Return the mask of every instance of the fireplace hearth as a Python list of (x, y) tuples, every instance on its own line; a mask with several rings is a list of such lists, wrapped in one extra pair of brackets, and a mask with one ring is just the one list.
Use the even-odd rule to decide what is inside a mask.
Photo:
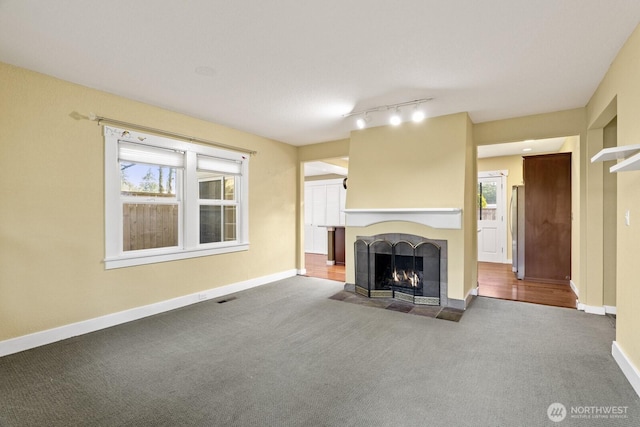
[(358, 294), (372, 298), (391, 298), (419, 305), (447, 306), (446, 276), (447, 266), (447, 242), (443, 240), (434, 240), (415, 235), (392, 233), (372, 236), (358, 237), (354, 244), (355, 266), (355, 290)]

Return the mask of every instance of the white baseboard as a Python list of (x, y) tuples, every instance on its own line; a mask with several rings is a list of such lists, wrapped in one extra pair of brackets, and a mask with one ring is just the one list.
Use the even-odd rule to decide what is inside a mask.
[(606, 314), (610, 314), (617, 315), (617, 307), (615, 306), (609, 306), (605, 305), (604, 307), (605, 311)]
[(467, 308), (471, 302), (473, 296), (477, 296), (478, 294), (478, 287), (476, 284), (476, 286), (471, 289), (470, 289), (465, 298), (464, 304), (466, 310), (466, 306)]
[(579, 299), (579, 291), (575, 283), (571, 280), (570, 281), (570, 286), (577, 298)]
[(589, 306), (578, 302), (577, 307), (577, 309), (589, 314), (604, 315), (606, 314), (605, 307), (603, 306)]
[(307, 274), (307, 272), (306, 268), (302, 268), (304, 269), (298, 269), (296, 272), (297, 275), (299, 275), (303, 276)]
[(297, 270), (290, 270), (274, 274), (231, 284), (179, 297), (164, 301), (102, 316), (95, 318), (6, 340), (0, 342), (0, 357), (81, 335), (179, 308), (214, 298), (216, 298), (295, 276)]
[(640, 372), (629, 359), (623, 351), (619, 346), (616, 341), (613, 341), (612, 346), (612, 355), (627, 379), (638, 396), (640, 396)]

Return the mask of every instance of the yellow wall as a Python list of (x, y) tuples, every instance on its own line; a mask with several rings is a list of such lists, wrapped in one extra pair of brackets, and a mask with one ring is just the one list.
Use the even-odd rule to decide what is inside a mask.
[[(0, 341), (19, 336), (237, 282), (295, 269), (296, 230), (290, 225), (296, 222), (296, 179), (298, 172), (297, 151), (295, 147), (77, 85), (19, 68), (0, 63), (0, 191), (2, 202), (0, 206)], [(104, 270), (104, 169), (102, 128), (89, 120), (72, 118), (74, 112), (85, 115), (89, 112), (259, 151), (250, 161), (250, 251), (111, 270)]]
[(558, 152), (572, 152), (571, 163), (571, 179), (572, 207), (572, 225), (571, 236), (572, 240), (571, 245), (572, 250), (571, 259), (572, 282), (575, 284), (581, 283), (585, 285), (583, 281), (580, 281), (581, 255), (581, 199), (581, 173), (585, 167), (581, 165), (580, 136), (571, 136), (567, 138)]
[[(397, 222), (387, 222), (364, 227), (346, 227), (346, 260), (353, 260), (353, 247), (356, 237), (389, 232), (399, 232), (416, 234), (435, 239), (448, 240), (448, 298), (464, 299), (469, 291), (476, 283), (476, 244), (474, 239), (476, 232), (474, 203), (476, 179), (475, 154), (471, 131), (471, 124), (466, 113), (428, 119), (421, 123), (405, 123), (399, 126), (385, 126), (355, 131), (351, 135), (349, 159), (349, 186), (346, 204), (348, 209), (387, 208), (463, 208), (463, 226), (461, 230), (435, 229), (421, 225)], [(346, 282), (354, 284), (355, 278), (353, 264), (346, 261)]]
[[(617, 235), (617, 174), (613, 174), (609, 172), (609, 168), (617, 162), (613, 160), (603, 163), (603, 262), (603, 303), (607, 306), (616, 306), (616, 281)], [(617, 120), (615, 119), (603, 128), (603, 144), (604, 148), (617, 147)]]
[[(616, 274), (617, 286), (617, 310), (616, 341), (636, 368), (640, 368), (640, 340), (637, 335), (640, 328), (640, 287), (638, 283), (637, 257), (640, 238), (640, 171), (618, 173), (617, 178), (617, 246)], [(615, 101), (617, 113), (617, 145), (621, 146), (640, 143), (640, 78), (640, 27), (638, 27), (623, 46), (587, 106), (587, 119), (594, 135), (587, 143), (597, 145), (602, 143), (602, 129), (611, 118), (608, 109)], [(624, 225), (624, 214), (628, 209), (630, 213), (630, 226)]]

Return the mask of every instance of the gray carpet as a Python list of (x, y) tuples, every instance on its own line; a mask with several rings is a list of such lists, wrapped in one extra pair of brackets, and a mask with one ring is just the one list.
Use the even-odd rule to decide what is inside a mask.
[[(640, 426), (640, 401), (610, 355), (616, 331), (607, 317), (584, 314), (574, 310), (483, 298), (477, 298), (458, 323), (338, 301), (329, 298), (341, 289), (341, 283), (304, 277), (296, 277), (239, 293), (224, 303), (208, 301), (171, 312), (6, 357), (0, 359), (0, 426), (473, 426)], [(558, 424), (549, 420), (546, 409), (556, 401), (568, 408), (591, 406), (626, 406), (626, 418), (602, 419), (567, 418)]]

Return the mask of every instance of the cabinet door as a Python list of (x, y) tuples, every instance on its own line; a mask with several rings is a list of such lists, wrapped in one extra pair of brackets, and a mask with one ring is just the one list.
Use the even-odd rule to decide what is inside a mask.
[(571, 153), (551, 154), (553, 155), (529, 156), (524, 158), (525, 210), (525, 279), (535, 281), (551, 283), (569, 283), (571, 276)]

